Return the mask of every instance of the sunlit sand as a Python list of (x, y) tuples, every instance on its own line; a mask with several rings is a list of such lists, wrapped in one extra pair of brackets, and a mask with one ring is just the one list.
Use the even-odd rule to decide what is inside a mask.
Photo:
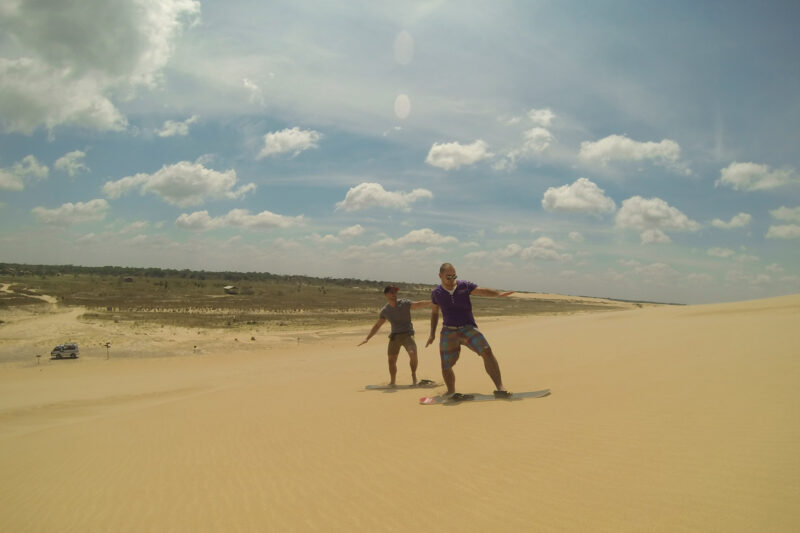
[[(682, 307), (666, 306), (573, 315), (482, 319), (476, 307), (478, 322), (497, 355), (507, 387), (520, 392), (551, 388), (551, 396), (523, 401), (421, 406), (418, 398), (445, 390), (364, 390), (365, 385), (387, 382), (384, 338), (356, 349), (368, 325), (334, 332), (296, 331), (253, 339), (228, 332), (78, 322), (77, 311), (3, 315), (0, 340), (0, 531), (664, 531), (800, 531), (800, 425), (797, 392), (800, 381), (800, 295), (741, 303)], [(492, 385), (478, 357), (466, 350), (455, 369), (460, 393), (491, 393)], [(79, 360), (50, 361), (42, 332), (84, 340)], [(440, 380), (437, 349), (421, 347), (419, 377)], [(398, 363), (398, 384), (410, 381), (403, 352)], [(418, 345), (429, 325), (416, 322)], [(100, 343), (113, 338), (108, 354)]]

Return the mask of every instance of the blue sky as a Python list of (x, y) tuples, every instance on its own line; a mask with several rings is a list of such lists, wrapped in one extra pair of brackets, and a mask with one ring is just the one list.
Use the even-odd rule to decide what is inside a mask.
[(434, 283), (441, 262), (454, 262), (460, 277), (493, 288), (692, 303), (739, 300), (800, 292), (800, 38), (796, 29), (800, 6), (795, 2), (293, 2), (162, 0), (86, 0), (62, 5), (26, 0), (0, 0), (0, 261), (54, 264), (111, 265), (250, 271)]

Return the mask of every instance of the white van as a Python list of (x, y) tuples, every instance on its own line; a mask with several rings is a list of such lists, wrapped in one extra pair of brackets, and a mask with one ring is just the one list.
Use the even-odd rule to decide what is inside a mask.
[(58, 345), (51, 351), (51, 357), (58, 359), (65, 357), (77, 358), (80, 352), (77, 344), (73, 343)]

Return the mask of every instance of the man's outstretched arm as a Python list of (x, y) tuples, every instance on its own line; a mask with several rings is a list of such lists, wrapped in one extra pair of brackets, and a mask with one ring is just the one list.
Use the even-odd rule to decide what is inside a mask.
[(508, 292), (494, 290), (494, 289), (480, 287), (476, 287), (471, 293), (471, 294), (479, 296), (498, 297), (505, 297), (510, 295), (514, 293), (514, 291), (506, 291)]
[(373, 326), (367, 337), (362, 342), (357, 345), (360, 346), (368, 342), (371, 337), (375, 335), (375, 334), (380, 328), (387, 319), (380, 317)]

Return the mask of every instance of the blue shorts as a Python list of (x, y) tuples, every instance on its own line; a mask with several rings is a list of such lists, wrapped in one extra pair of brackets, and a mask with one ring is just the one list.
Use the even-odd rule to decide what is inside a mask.
[(479, 355), (481, 355), (491, 348), (485, 338), (479, 330), (471, 325), (466, 325), (453, 330), (449, 327), (445, 327), (441, 330), (440, 337), (440, 353), (442, 369), (445, 370), (452, 368), (459, 356), (462, 343)]

